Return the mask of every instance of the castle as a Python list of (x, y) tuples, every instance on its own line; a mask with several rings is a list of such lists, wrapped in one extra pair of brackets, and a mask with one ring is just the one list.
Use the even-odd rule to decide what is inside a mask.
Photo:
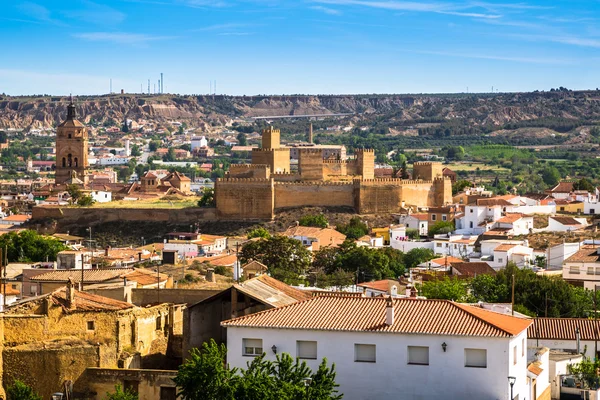
[(215, 201), (219, 217), (231, 219), (272, 219), (276, 210), (280, 209), (311, 206), (338, 207), (352, 207), (360, 214), (399, 212), (401, 208), (409, 206), (441, 206), (452, 202), (451, 180), (443, 177), (442, 164), (437, 162), (415, 162), (413, 172), (413, 180), (393, 179), (375, 179), (374, 174), (375, 155), (372, 149), (355, 149), (355, 158), (350, 160), (324, 159), (321, 150), (306, 148), (299, 149), (298, 172), (290, 172), (290, 148), (280, 147), (280, 130), (269, 127), (262, 132), (262, 148), (252, 150), (252, 164), (231, 165), (227, 176), (215, 182)]

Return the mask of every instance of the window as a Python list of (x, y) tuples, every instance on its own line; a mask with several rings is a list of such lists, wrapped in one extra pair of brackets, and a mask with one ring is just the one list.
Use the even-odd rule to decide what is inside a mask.
[(587, 269), (587, 274), (590, 275), (594, 275), (595, 273), (594, 267), (589, 266)]
[(565, 207), (560, 207), (560, 211), (565, 211)]
[(473, 213), (473, 209), (471, 207), (470, 209), (470, 213)]
[(177, 398), (176, 392), (176, 388), (174, 387), (160, 387), (160, 400), (176, 400)]
[(158, 330), (161, 330), (162, 326), (161, 316), (159, 315), (156, 319), (156, 328), (154, 329)]
[(368, 344), (355, 344), (355, 362), (367, 362), (376, 363), (376, 345)]
[(513, 348), (513, 364), (516, 365), (517, 363), (517, 348), (516, 344)]
[(245, 339), (247, 338), (243, 339), (243, 355), (246, 356), (257, 356), (262, 354), (263, 352), (262, 339)]
[(422, 346), (408, 346), (408, 364), (417, 365), (429, 365), (429, 348)]
[(580, 271), (579, 266), (570, 266), (570, 273), (573, 274), (580, 274)]
[(301, 359), (317, 359), (317, 341), (297, 341), (297, 357)]
[(473, 228), (473, 221), (470, 221), (469, 224), (470, 228)]
[(16, 290), (17, 289), (17, 285), (15, 284), (13, 284), (11, 285), (12, 289)]
[(87, 321), (87, 330), (91, 331), (95, 330), (95, 322), (93, 321)]
[(436, 246), (437, 247), (442, 247), (442, 244), (441, 243), (437, 243)]
[(442, 221), (447, 221), (447, 215), (443, 214), (445, 215), (442, 215)]
[(434, 214), (431, 215), (431, 220), (434, 221), (436, 221), (436, 217), (438, 217)]
[(465, 348), (465, 367), (478, 368), (487, 368), (487, 349), (473, 349)]
[(503, 258), (498, 258), (498, 263), (501, 263), (499, 264), (503, 263)]
[(595, 209), (590, 209), (589, 212), (589, 214), (595, 214)]

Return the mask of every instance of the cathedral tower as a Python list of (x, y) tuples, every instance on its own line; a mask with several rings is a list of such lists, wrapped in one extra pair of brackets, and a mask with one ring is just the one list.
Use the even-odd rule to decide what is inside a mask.
[(66, 120), (58, 126), (56, 138), (56, 160), (55, 183), (58, 184), (72, 184), (70, 183), (82, 184), (86, 182), (86, 169), (88, 166), (88, 135), (87, 130), (83, 124), (76, 119), (75, 107), (71, 97)]

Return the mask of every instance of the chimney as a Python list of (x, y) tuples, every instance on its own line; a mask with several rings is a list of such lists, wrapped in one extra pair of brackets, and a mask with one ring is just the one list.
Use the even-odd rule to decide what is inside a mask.
[(412, 285), (411, 284), (407, 284), (406, 287), (405, 293), (406, 297), (411, 297), (412, 287)]
[(394, 324), (394, 316), (393, 301), (391, 296), (390, 296), (386, 298), (386, 325), (390, 326)]
[(142, 259), (142, 252), (138, 252), (138, 261), (140, 261), (141, 263)]
[(69, 277), (66, 288), (66, 296), (67, 308), (69, 309), (73, 309), (75, 308), (74, 299), (75, 294), (74, 279), (71, 277)]

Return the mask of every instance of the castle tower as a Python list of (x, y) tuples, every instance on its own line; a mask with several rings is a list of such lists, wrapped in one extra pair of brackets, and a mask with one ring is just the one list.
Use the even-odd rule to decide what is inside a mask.
[(84, 125), (76, 119), (76, 110), (71, 97), (66, 120), (57, 127), (56, 144), (56, 161), (55, 184), (70, 184), (72, 183), (83, 184), (87, 181), (86, 169), (88, 166), (88, 132)]
[(362, 179), (374, 179), (374, 174), (375, 154), (373, 149), (356, 149), (355, 151), (358, 174), (362, 176)]
[(280, 129), (275, 129), (271, 126), (267, 127), (269, 128), (263, 129), (262, 136), (262, 149), (276, 149), (280, 148)]

